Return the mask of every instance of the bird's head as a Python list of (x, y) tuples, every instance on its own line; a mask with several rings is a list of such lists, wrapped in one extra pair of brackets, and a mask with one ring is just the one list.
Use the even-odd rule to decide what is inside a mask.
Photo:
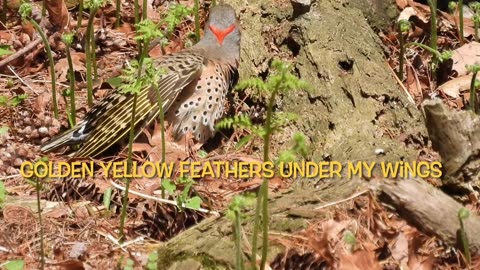
[(211, 9), (209, 17), (205, 25), (204, 36), (200, 43), (202, 45), (207, 46), (218, 54), (220, 58), (226, 56), (220, 54), (226, 54), (237, 57), (238, 59), (240, 51), (240, 38), (241, 38), (239, 22), (236, 16), (235, 10), (229, 4), (219, 4)]

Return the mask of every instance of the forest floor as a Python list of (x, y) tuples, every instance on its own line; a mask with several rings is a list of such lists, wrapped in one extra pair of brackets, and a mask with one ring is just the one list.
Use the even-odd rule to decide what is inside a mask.
[[(93, 176), (85, 179), (43, 180), (40, 192), (43, 224), (39, 222), (35, 179), (24, 179), (20, 174), (20, 167), (26, 161), (35, 161), (43, 157), (39, 145), (62, 131), (68, 129), (67, 110), (68, 99), (63, 95), (58, 95), (60, 118), (53, 117), (51, 82), (48, 61), (44, 48), (31, 24), (21, 22), (14, 1), (9, 2), (6, 22), (0, 31), (0, 48), (13, 52), (0, 58), (0, 268), (13, 269), (13, 264), (24, 264), (26, 269), (38, 269), (40, 260), (41, 230), (43, 234), (46, 269), (156, 269), (156, 249), (177, 234), (199, 222), (210, 214), (160, 203), (146, 196), (160, 197), (161, 182), (146, 178), (134, 179), (131, 189), (139, 193), (129, 195), (129, 207), (126, 228), (127, 240), (122, 244), (118, 243), (121, 197), (122, 181), (113, 181), (99, 171)], [(323, 209), (322, 217), (331, 217), (311, 224), (306, 230), (290, 235), (272, 235), (273, 240), (290, 251), (271, 262), (271, 269), (286, 269), (286, 261), (291, 269), (406, 269), (466, 269), (465, 259), (459, 250), (452, 248), (433, 236), (425, 235), (379, 203), (374, 196), (362, 193), (347, 200), (340, 200)], [(417, 46), (406, 47), (405, 77), (402, 81), (397, 75), (400, 50), (397, 25), (379, 33), (392, 74), (416, 105), (420, 105), (425, 99), (440, 98), (453, 109), (464, 110), (468, 108), (471, 75), (465, 66), (480, 62), (478, 54), (480, 45), (476, 42), (471, 14), (465, 16), (464, 39), (460, 39), (458, 33), (458, 16), (445, 10), (438, 13), (438, 41), (439, 51), (451, 50), (453, 62), (445, 61), (433, 77), (431, 68), (432, 54)], [(126, 61), (134, 59), (137, 53), (132, 1), (122, 5), (122, 26), (115, 28), (115, 5), (108, 4), (96, 15), (95, 24), (99, 78), (94, 85), (95, 100), (99, 100), (113, 90), (109, 78), (120, 76)], [(85, 76), (86, 66), (83, 46), (87, 20), (85, 16), (80, 27), (76, 29), (78, 9), (67, 9), (64, 1), (52, 1), (49, 8), (56, 13), (55, 20), (43, 20), (47, 29), (51, 29), (51, 24), (68, 22), (77, 32), (72, 48), (73, 65), (75, 70), (77, 120), (88, 111)], [(221, 132), (204, 147), (209, 153), (198, 149), (180, 150), (169, 153), (170, 160), (210, 161), (262, 161), (251, 154), (258, 152), (253, 143), (237, 151), (235, 145), (244, 134), (236, 131)], [(194, 186), (195, 194), (202, 198), (202, 207), (224, 213), (234, 195), (258, 190), (261, 178), (237, 179), (231, 177), (223, 179), (202, 178)], [(410, 20), (412, 26), (405, 35), (406, 42), (414, 41), (428, 45), (431, 18), (428, 6), (410, 1), (397, 0), (397, 6), (401, 12), (400, 19)], [(162, 50), (159, 44), (149, 52), (152, 58), (190, 46), (194, 43), (194, 16), (187, 16), (178, 25)], [(64, 46), (59, 35), (48, 32), (54, 57), (58, 94), (69, 88), (68, 69)], [(158, 156), (144, 154), (158, 149), (158, 128), (145, 132), (151, 135), (150, 139), (134, 143), (135, 161), (160, 161)], [(158, 22), (169, 9), (169, 4), (159, 1), (148, 7), (148, 18)], [(265, 106), (261, 103), (244, 105), (245, 100), (250, 101), (247, 95), (238, 94), (234, 96), (230, 111), (239, 112), (246, 107)], [(269, 183), (270, 192), (286, 191), (292, 183), (291, 179), (273, 178)], [(122, 148), (93, 162), (120, 160), (126, 158), (126, 150)], [(480, 213), (480, 203), (477, 196), (470, 196), (462, 202), (475, 214)], [(418, 152), (419, 159), (437, 161), (439, 157), (432, 149), (424, 149)], [(49, 161), (68, 160), (65, 153), (48, 153)], [(186, 185), (173, 178), (177, 186), (177, 193), (170, 198), (176, 200)], [(480, 256), (473, 258), (470, 269), (480, 269)], [(354, 245), (359, 252), (351, 253), (337, 252), (344, 249), (351, 250)], [(188, 7), (193, 7), (193, 0), (178, 1)], [(204, 6), (201, 10), (202, 26), (206, 15)], [(22, 53), (17, 52), (34, 43), (34, 47)], [(354, 233), (354, 241), (348, 240), (346, 232)], [(10, 55), (17, 56), (5, 62)], [(109, 208), (104, 203), (111, 200)], [(432, 180), (433, 185), (441, 184)], [(41, 12), (39, 7), (33, 12)]]

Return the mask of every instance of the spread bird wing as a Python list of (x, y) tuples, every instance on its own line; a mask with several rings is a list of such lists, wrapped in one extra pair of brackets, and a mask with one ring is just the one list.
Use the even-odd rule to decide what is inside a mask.
[[(42, 151), (46, 152), (61, 146), (82, 143), (78, 151), (71, 155), (85, 157), (98, 155), (123, 138), (128, 134), (132, 118), (132, 110), (134, 102), (134, 94), (129, 94), (123, 95), (115, 91), (106, 97), (90, 111), (86, 115), (82, 121), (77, 126), (42, 146)], [(183, 88), (189, 84), (201, 74), (204, 64), (204, 59), (201, 53), (194, 51), (186, 50), (173, 54), (164, 56), (160, 59), (155, 60), (156, 67), (163, 69), (166, 73), (162, 75), (158, 84), (158, 91), (164, 112), (168, 110)], [(136, 108), (134, 119), (135, 128), (141, 124), (149, 123), (159, 115), (158, 97), (157, 92), (153, 87), (143, 88), (137, 95)]]

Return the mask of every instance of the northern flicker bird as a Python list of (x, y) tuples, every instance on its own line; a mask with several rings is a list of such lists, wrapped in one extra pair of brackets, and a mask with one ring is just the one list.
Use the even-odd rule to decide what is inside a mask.
[[(159, 83), (159, 90), (166, 119), (172, 126), (172, 134), (177, 140), (190, 131), (196, 141), (203, 143), (215, 134), (215, 122), (223, 116), (227, 92), (236, 84), (238, 66), (240, 57), (240, 27), (234, 10), (230, 5), (220, 4), (211, 9), (210, 14), (205, 26), (203, 38), (193, 47), (155, 59), (156, 65), (166, 71), (162, 76)], [(52, 139), (41, 147), (41, 152), (47, 152), (63, 146), (80, 144), (80, 147), (72, 156), (96, 156), (124, 138), (128, 136), (130, 126), (133, 95), (124, 95), (114, 92), (103, 99), (100, 103), (96, 104), (74, 128)], [(152, 88), (143, 90), (138, 94), (135, 121), (137, 132), (158, 117), (160, 111), (156, 91)]]

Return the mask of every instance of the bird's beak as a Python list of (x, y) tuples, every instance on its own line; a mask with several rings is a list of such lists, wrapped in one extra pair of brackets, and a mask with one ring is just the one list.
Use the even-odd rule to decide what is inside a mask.
[(217, 42), (221, 45), (223, 45), (223, 42), (226, 36), (230, 34), (236, 27), (236, 25), (234, 24), (230, 25), (228, 28), (224, 29), (220, 29), (211, 24), (210, 23), (209, 28), (215, 36), (217, 38)]

